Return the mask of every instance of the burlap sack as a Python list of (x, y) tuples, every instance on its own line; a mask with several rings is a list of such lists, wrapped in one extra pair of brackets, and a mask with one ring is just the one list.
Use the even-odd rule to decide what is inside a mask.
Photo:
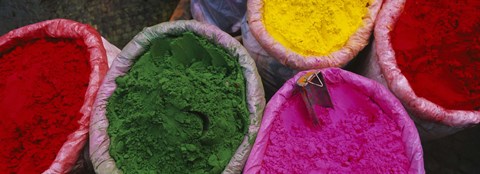
[(249, 140), (254, 139), (259, 128), (262, 115), (265, 104), (264, 91), (258, 74), (256, 68), (255, 63), (246, 50), (241, 45), (238, 41), (226, 33), (220, 30), (215, 26), (194, 21), (175, 21), (163, 23), (150, 27), (146, 28), (141, 32), (131, 41), (126, 45), (114, 61), (100, 89), (94, 105), (93, 116), (91, 117), (90, 134), (90, 155), (95, 171), (101, 174), (106, 174), (123, 173), (116, 166), (114, 161), (109, 153), (110, 140), (107, 131), (108, 125), (108, 121), (106, 117), (106, 104), (116, 87), (115, 79), (127, 73), (134, 62), (138, 58), (148, 49), (151, 41), (156, 38), (171, 35), (180, 34), (189, 31), (206, 38), (212, 42), (223, 47), (236, 58), (243, 69), (243, 74), (246, 80), (246, 98), (249, 112), (250, 124), (248, 132), (243, 141), (239, 146), (236, 152), (222, 173), (240, 173), (247, 159), (253, 144)]
[[(412, 120), (411, 120), (399, 101), (389, 90), (380, 84), (374, 81), (350, 72), (336, 68), (328, 68), (320, 70), (312, 70), (315, 72), (322, 71), (327, 87), (331, 84), (344, 84), (351, 85), (349, 88), (353, 91), (361, 91), (362, 94), (370, 97), (370, 102), (374, 103), (381, 110), (397, 124), (401, 131), (401, 140), (405, 149), (406, 155), (410, 163), (409, 169), (405, 169), (408, 173), (415, 174), (425, 173), (422, 148), (418, 133)], [(297, 80), (307, 73), (313, 71), (303, 71), (298, 73), (292, 78), (286, 82), (267, 104), (261, 126), (257, 138), (245, 167), (244, 173), (259, 173), (263, 162), (266, 150), (271, 142), (270, 135), (274, 126), (273, 122), (281, 116), (283, 112), (289, 112), (288, 117), (294, 117), (290, 121), (297, 119), (301, 120), (306, 116), (299, 114), (303, 112), (292, 110), (286, 111), (286, 102), (299, 99), (292, 96), (298, 95), (299, 91), (297, 83)], [(335, 89), (329, 89), (331, 99), (335, 100), (344, 96), (336, 96), (332, 93)], [(345, 173), (338, 169), (332, 169), (323, 173)], [(330, 117), (343, 117), (335, 114), (336, 112), (325, 113)], [(342, 108), (338, 106), (334, 106), (335, 110), (350, 110), (347, 108)], [(380, 169), (371, 169), (371, 172), (378, 171)], [(375, 141), (375, 139), (370, 139), (366, 141)], [(350, 95), (346, 92), (345, 96)], [(301, 126), (300, 123), (295, 126)], [(283, 159), (287, 161), (292, 159)]]
[(89, 85), (86, 92), (84, 101), (78, 101), (84, 103), (79, 111), (83, 115), (78, 122), (79, 126), (78, 130), (72, 132), (57, 154), (55, 159), (48, 170), (42, 173), (48, 174), (65, 173), (70, 171), (75, 164), (88, 138), (88, 130), (91, 112), (98, 89), (108, 69), (106, 52), (102, 42), (102, 38), (96, 30), (88, 25), (65, 19), (54, 19), (28, 25), (12, 31), (0, 37), (0, 50), (6, 50), (15, 47), (15, 45), (23, 43), (26, 41), (35, 39), (48, 37), (51, 38), (70, 38), (83, 40), (90, 54), (89, 60), (91, 68)]
[(242, 34), (243, 44), (257, 64), (258, 69), (263, 81), (266, 91), (267, 99), (274, 94), (283, 84), (300, 70), (305, 70), (330, 67), (343, 67), (359, 53), (368, 43), (377, 14), (382, 4), (382, 0), (371, 0), (368, 12), (363, 20), (364, 25), (353, 34), (342, 48), (326, 56), (302, 56), (285, 47), (274, 39), (267, 31), (262, 21), (263, 15), (263, 8), (264, 0), (249, 0), (247, 4), (247, 11), (246, 18), (242, 24)]
[(372, 49), (367, 57), (366, 66), (362, 67), (360, 73), (389, 87), (392, 92), (398, 97), (405, 107), (416, 124), (418, 130), (423, 141), (439, 138), (460, 131), (466, 127), (478, 124), (480, 121), (480, 111), (450, 110), (442, 107), (424, 98), (418, 97), (413, 90), (397, 65), (395, 57), (395, 52), (392, 47), (390, 33), (394, 27), (397, 19), (402, 13), (405, 0), (389, 0), (385, 2), (376, 22), (374, 36), (375, 38)]
[(240, 30), (241, 21), (245, 14), (246, 10), (246, 6), (247, 0), (191, 0), (190, 7), (192, 16), (195, 20), (208, 23), (214, 25), (218, 27), (222, 30), (228, 33), (234, 34), (239, 32)]

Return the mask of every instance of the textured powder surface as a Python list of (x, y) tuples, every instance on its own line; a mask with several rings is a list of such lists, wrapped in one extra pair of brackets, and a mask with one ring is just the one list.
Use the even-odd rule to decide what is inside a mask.
[(480, 1), (476, 0), (453, 1), (445, 0), (439, 0), (431, 1), (423, 0), (421, 1), (406, 1), (405, 9), (399, 18), (392, 33), (392, 46), (395, 51), (397, 63), (402, 72), (408, 80), (416, 95), (424, 98), (447, 109), (472, 110), (480, 110), (480, 104), (480, 15), (479, 11), (480, 7)]
[[(137, 60), (125, 77), (116, 78), (117, 88), (109, 100), (107, 108), (107, 117), (109, 121), (108, 133), (111, 139), (110, 153), (119, 168), (125, 173), (219, 173), (223, 171), (243, 139), (248, 127), (248, 112), (245, 101), (245, 83), (241, 68), (236, 59), (229, 55), (223, 50), (204, 39), (187, 32), (175, 38), (162, 38), (154, 40), (150, 50)], [(203, 131), (203, 126), (208, 126), (207, 132)], [(205, 116), (208, 117), (209, 125), (206, 124)]]
[(263, 15), (263, 22), (269, 34), (284, 46), (303, 56), (310, 56), (308, 55), (319, 56), (328, 55), (344, 46), (350, 37), (357, 29), (363, 25), (362, 18), (368, 13), (369, 0), (332, 0), (328, 1), (320, 0), (264, 0)]
[(79, 127), (78, 120), (82, 115), (79, 111), (83, 104), (85, 94), (89, 81), (90, 70), (89, 61), (89, 55), (83, 42), (79, 40), (47, 39), (41, 39), (36, 41), (26, 42), (22, 45), (18, 45), (8, 52), (0, 52), (0, 130), (0, 140), (2, 148), (0, 148), (0, 173), (43, 173), (51, 164), (70, 133), (74, 132)]
[(325, 124), (318, 127), (313, 126), (300, 93), (295, 94), (283, 104), (283, 108), (273, 122), (260, 173), (326, 173), (330, 172), (337, 173), (407, 173), (410, 166), (409, 160), (406, 156), (405, 147), (401, 137), (401, 132), (394, 120), (384, 113), (380, 107), (367, 96), (345, 83), (330, 84), (327, 80), (327, 84), (335, 109), (329, 108), (316, 107), (315, 110), (318, 116)]

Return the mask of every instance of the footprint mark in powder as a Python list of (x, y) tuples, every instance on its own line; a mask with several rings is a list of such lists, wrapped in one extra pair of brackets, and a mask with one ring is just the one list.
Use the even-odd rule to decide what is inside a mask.
[(202, 121), (203, 126), (202, 131), (201, 137), (205, 137), (204, 136), (208, 130), (210, 124), (209, 117), (206, 115), (200, 112), (196, 111), (187, 111), (188, 113), (198, 116)]

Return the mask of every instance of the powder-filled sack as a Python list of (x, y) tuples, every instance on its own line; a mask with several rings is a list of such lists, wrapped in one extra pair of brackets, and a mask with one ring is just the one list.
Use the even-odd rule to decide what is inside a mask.
[(126, 46), (115, 60), (103, 83), (96, 100), (90, 130), (90, 156), (97, 173), (133, 173), (152, 172), (177, 173), (181, 172), (240, 173), (249, 153), (257, 132), (265, 103), (262, 85), (253, 60), (249, 56), (246, 50), (233, 38), (214, 26), (193, 21), (175, 21), (146, 28), (140, 33)]
[(191, 0), (190, 6), (191, 12), (193, 19), (201, 22), (205, 22), (217, 26), (222, 30), (228, 33), (235, 34), (239, 34), (242, 18), (245, 16), (247, 0), (207, 0), (209, 1), (201, 0)]
[(90, 26), (69, 20), (61, 19), (56, 19), (37, 23), (14, 30), (0, 37), (0, 107), (1, 127), (0, 140), (2, 146), (0, 158), (0, 171), (7, 173), (68, 173), (77, 160), (88, 138), (88, 127), (93, 103), (98, 89), (102, 80), (108, 69), (106, 52), (102, 44), (101, 36)]
[[(360, 76), (337, 68), (300, 72), (286, 83), (272, 98), (267, 104), (261, 126), (254, 145), (244, 170), (246, 174), (255, 173), (424, 173), (422, 148), (418, 134), (413, 123), (399, 101), (386, 88), (372, 80)], [(298, 80), (312, 73), (321, 72), (317, 75), (320, 80), (308, 84), (311, 88), (305, 90), (298, 85)], [(319, 122), (314, 124), (314, 118)], [(316, 78), (313, 73), (310, 77)]]
[(108, 66), (110, 67), (113, 61), (120, 52), (121, 50), (114, 45), (112, 44), (104, 38), (102, 36), (102, 40), (104, 48), (105, 48), (108, 62)]
[(310, 0), (306, 1), (282, 0), (252, 0), (247, 2), (247, 13), (242, 25), (242, 38), (245, 46), (256, 62), (265, 87), (267, 91), (267, 98), (280, 88), (284, 82), (290, 78), (298, 71), (318, 68), (335, 67), (340, 67), (344, 66), (367, 45), (377, 13), (382, 5), (382, 0), (360, 0), (348, 1), (342, 0), (330, 1)]
[[(85, 146), (84, 146), (82, 151), (76, 163), (75, 164), (72, 168), (70, 174), (81, 174), (90, 173), (93, 171), (93, 167), (89, 156), (89, 153), (88, 140)], [(102, 38), (102, 42), (106, 52), (107, 57), (108, 67), (110, 67), (113, 61), (120, 52), (121, 50), (107, 40), (103, 37)]]
[[(375, 27), (375, 40), (372, 51), (367, 58), (366, 64), (360, 73), (385, 85), (399, 98), (416, 123), (422, 140), (428, 140), (438, 138), (458, 132), (466, 127), (478, 124), (480, 120), (480, 93), (479, 89), (480, 47), (478, 40), (474, 40), (479, 34), (479, 29), (480, 18), (477, 10), (480, 6), (479, 1), (472, 0), (459, 2), (455, 1), (387, 1), (381, 11)], [(424, 17), (434, 13), (435, 17)]]

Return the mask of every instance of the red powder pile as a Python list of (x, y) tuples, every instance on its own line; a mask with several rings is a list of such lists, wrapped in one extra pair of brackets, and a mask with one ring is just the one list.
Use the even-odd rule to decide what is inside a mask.
[(480, 104), (480, 0), (463, 0), (459, 1), (445, 0), (407, 0), (404, 10), (398, 20), (392, 33), (392, 44), (396, 54), (396, 59), (400, 69), (407, 79), (415, 92), (417, 96), (425, 98), (447, 109), (470, 110), (479, 110)]
[(17, 46), (12, 50), (0, 52), (0, 131), (0, 140), (1, 144), (0, 153), (0, 173), (41, 173), (47, 169), (56, 157), (57, 153), (67, 139), (68, 135), (79, 128), (78, 120), (82, 116), (79, 111), (83, 104), (85, 92), (88, 86), (90, 72), (89, 55), (84, 44), (80, 40), (54, 39), (41, 39)]

